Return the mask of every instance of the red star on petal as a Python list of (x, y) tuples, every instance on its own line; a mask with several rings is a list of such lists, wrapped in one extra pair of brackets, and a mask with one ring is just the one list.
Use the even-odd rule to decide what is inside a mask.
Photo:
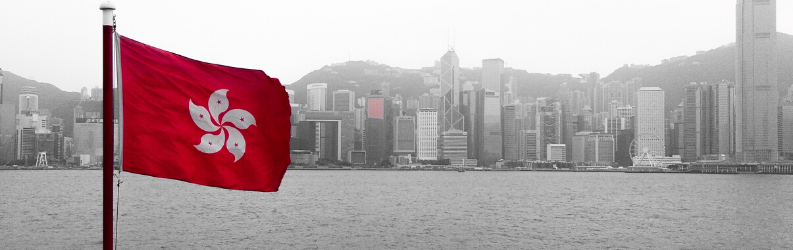
[(236, 148), (238, 145), (236, 142), (235, 144), (234, 144)]
[(243, 119), (241, 116), (240, 121), (244, 122), (244, 117)]
[(203, 118), (204, 117), (203, 114), (200, 114), (200, 118)]
[(221, 104), (221, 101), (219, 100), (218, 99), (217, 104)]
[(212, 142), (208, 142), (209, 145), (212, 145)]

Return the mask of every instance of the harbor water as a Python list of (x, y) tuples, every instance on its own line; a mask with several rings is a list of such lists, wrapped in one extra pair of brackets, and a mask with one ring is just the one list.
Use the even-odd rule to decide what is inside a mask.
[[(289, 170), (278, 193), (233, 191), (126, 173), (122, 174), (117, 244), (122, 249), (436, 249), (793, 249), (793, 175), (628, 174), (624, 173), (560, 172), (348, 171), (297, 171)], [(33, 171), (9, 170), (0, 172), (0, 247), (4, 249), (97, 249), (101, 247), (102, 223), (101, 171), (75, 170)]]

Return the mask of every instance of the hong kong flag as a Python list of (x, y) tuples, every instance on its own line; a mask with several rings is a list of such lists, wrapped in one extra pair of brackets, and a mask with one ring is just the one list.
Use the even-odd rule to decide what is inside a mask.
[(289, 148), (291, 110), (285, 89), (276, 78), (271, 78), (262, 71), (237, 68), (201, 62), (150, 46), (122, 36), (119, 40), (123, 95), (123, 170), (130, 172), (157, 177), (181, 180), (197, 184), (232, 189), (270, 192), (277, 191), (290, 161)]

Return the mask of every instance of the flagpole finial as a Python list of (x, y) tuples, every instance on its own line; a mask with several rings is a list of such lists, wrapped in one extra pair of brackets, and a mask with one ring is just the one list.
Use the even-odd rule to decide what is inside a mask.
[(109, 1), (104, 1), (106, 2), (102, 2), (100, 6), (100, 10), (102, 10), (103, 14), (103, 25), (112, 25), (113, 23), (113, 12), (116, 8), (114, 4), (113, 3)]

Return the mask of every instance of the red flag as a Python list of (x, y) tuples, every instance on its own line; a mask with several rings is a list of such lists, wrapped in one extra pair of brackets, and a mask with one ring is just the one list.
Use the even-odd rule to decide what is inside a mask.
[(285, 89), (276, 78), (270, 78), (263, 71), (237, 68), (201, 62), (150, 46), (122, 36), (120, 40), (120, 47), (123, 88), (124, 142), (123, 167), (125, 171), (157, 177), (181, 180), (197, 184), (238, 190), (277, 191), (290, 160), (289, 147), (291, 110)]

